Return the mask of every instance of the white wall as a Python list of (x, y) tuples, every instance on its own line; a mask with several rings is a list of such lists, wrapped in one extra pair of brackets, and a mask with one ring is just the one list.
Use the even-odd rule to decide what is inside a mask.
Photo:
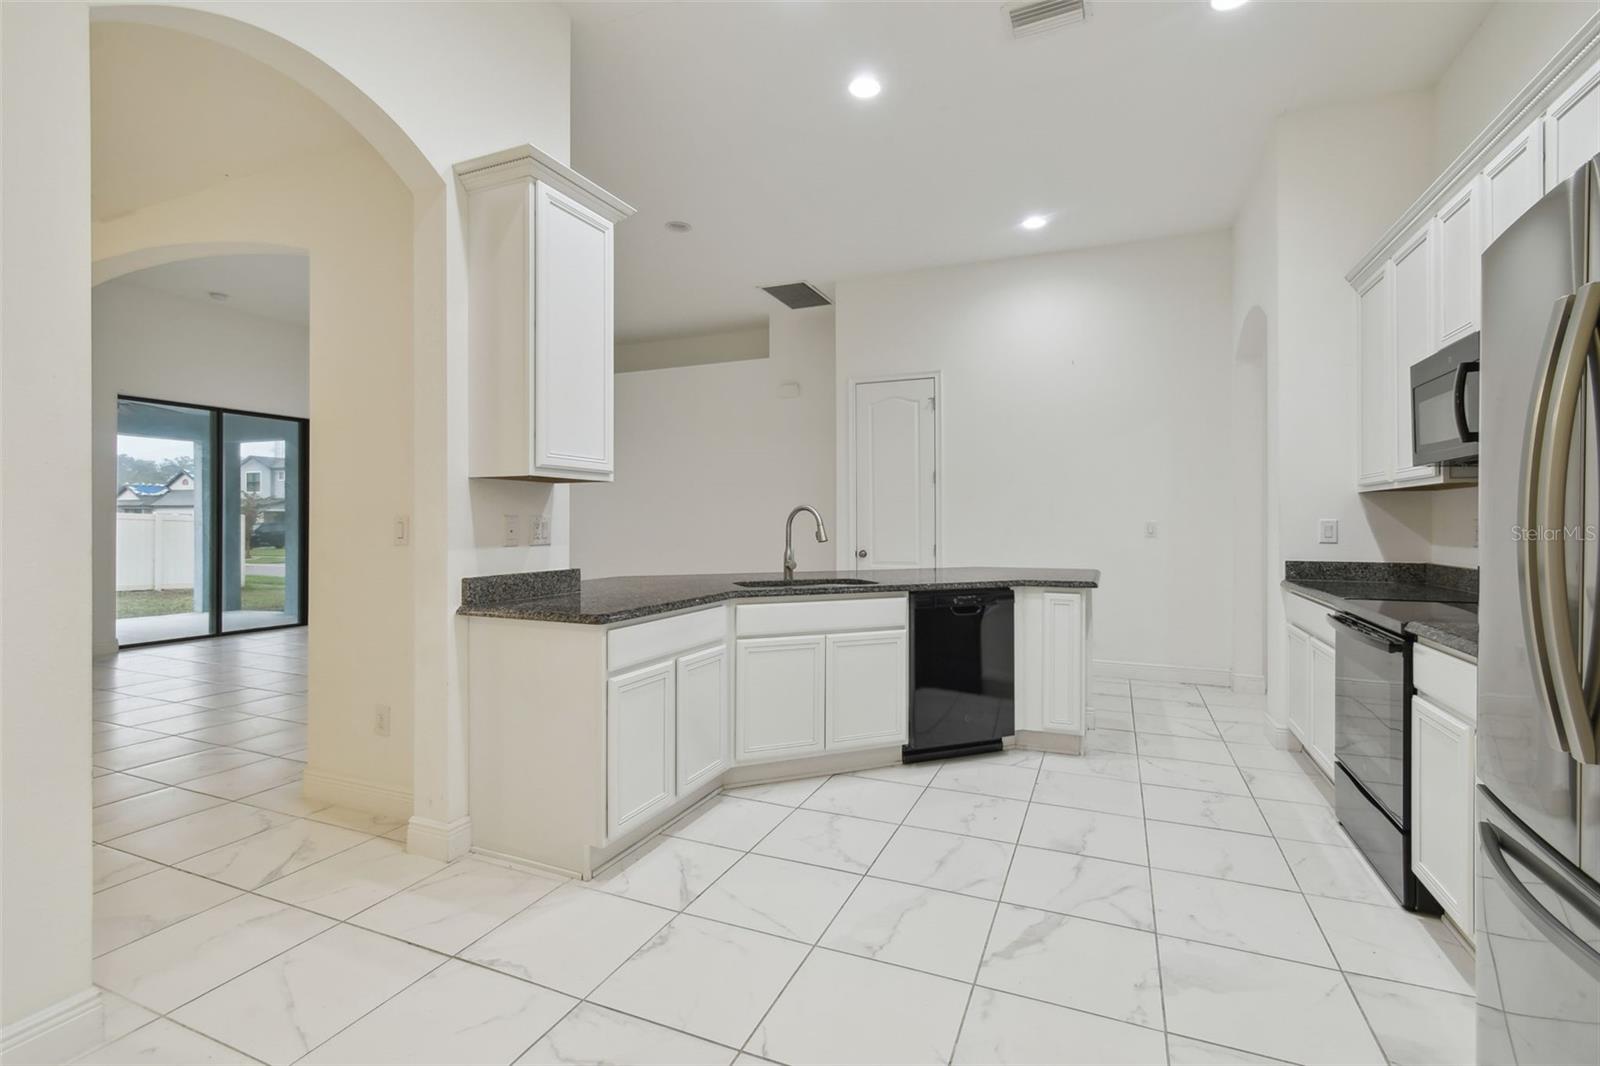
[[(1103, 570), (1103, 590), (1096, 599), (1094, 656), (1101, 662), (1156, 665), (1226, 682), (1232, 663), (1231, 495), (1229, 418), (1233, 340), (1230, 327), (1231, 238), (1225, 231), (1073, 252), (845, 280), (837, 283), (836, 485), (847, 486), (846, 381), (885, 373), (941, 370), (943, 444), (941, 565), (1082, 566)], [(838, 488), (838, 559), (843, 566), (852, 544), (843, 489)], [(1145, 538), (1145, 522), (1157, 522), (1158, 537)]]
[(89, 111), (87, 11), (81, 4), (0, 4), (0, 397), (0, 778), (0, 1056), (8, 1062), (65, 1061), (83, 1051), (98, 1034), (101, 1014), (91, 981), (90, 714), (90, 540)]
[(93, 291), (93, 355), (94, 629), (97, 654), (115, 651), (115, 525), (117, 396), (127, 395), (301, 417), (309, 417), (309, 340), (306, 326), (246, 313), (223, 304), (205, 303), (142, 286), (136, 273), (97, 285)]
[(1483, 21), (1435, 85), (1435, 115), (1433, 129), (1432, 178), (1445, 169), (1600, 7), (1589, 0), (1562, 0), (1553, 3), (1536, 0), (1503, 0), (1491, 7)]
[[(589, 578), (629, 573), (781, 571), (784, 519), (796, 504), (812, 504), (834, 523), (834, 314), (828, 309), (774, 312), (769, 322), (769, 358), (617, 374), (615, 383), (617, 467), (614, 483), (574, 486), (572, 493), (572, 562)], [(807, 519), (797, 519), (795, 545), (800, 570), (832, 569), (833, 546), (815, 543)], [(799, 397), (782, 399), (777, 390), (786, 381), (800, 385)]]

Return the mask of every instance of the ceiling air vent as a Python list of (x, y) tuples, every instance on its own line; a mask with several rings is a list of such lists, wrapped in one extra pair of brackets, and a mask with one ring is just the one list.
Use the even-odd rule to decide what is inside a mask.
[(1071, 24), (1083, 21), (1086, 17), (1085, 0), (1035, 0), (1035, 2), (1023, 4), (1009, 8), (1007, 12), (1013, 37), (1018, 38), (1044, 33)]
[(831, 301), (821, 292), (806, 282), (796, 282), (766, 287), (762, 289), (791, 309), (802, 309), (828, 305)]

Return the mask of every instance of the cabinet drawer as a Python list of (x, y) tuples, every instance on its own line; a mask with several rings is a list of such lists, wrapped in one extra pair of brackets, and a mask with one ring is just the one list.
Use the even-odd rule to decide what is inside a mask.
[(1308, 635), (1332, 646), (1335, 642), (1335, 636), (1330, 617), (1333, 612), (1329, 607), (1290, 591), (1285, 597), (1285, 617), (1290, 624), (1299, 628)]
[(791, 634), (811, 634), (905, 627), (907, 623), (907, 601), (904, 595), (885, 597), (865, 597), (837, 600), (812, 600), (779, 603), (743, 604), (736, 607), (735, 629), (739, 637), (773, 636)]
[(607, 670), (612, 673), (644, 662), (657, 660), (727, 640), (727, 618), (725, 606), (695, 612), (613, 629), (607, 635)]
[(1415, 648), (1413, 660), (1413, 687), (1436, 704), (1470, 723), (1476, 720), (1476, 669), (1474, 665), (1443, 652), (1418, 644)]

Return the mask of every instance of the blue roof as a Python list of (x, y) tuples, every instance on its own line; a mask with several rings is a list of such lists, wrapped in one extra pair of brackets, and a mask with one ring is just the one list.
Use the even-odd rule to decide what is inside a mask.
[(134, 491), (137, 495), (159, 495), (168, 491), (166, 484), (133, 483), (126, 486)]

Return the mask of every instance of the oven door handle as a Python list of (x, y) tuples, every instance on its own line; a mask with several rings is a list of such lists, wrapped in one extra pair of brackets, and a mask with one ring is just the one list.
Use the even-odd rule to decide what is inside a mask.
[(1456, 369), (1453, 388), (1454, 414), (1458, 438), (1463, 443), (1476, 443), (1479, 439), (1478, 432), (1471, 430), (1465, 404), (1468, 375), (1479, 371), (1480, 365), (1479, 360), (1461, 362)]
[(1356, 637), (1367, 643), (1380, 648), (1390, 654), (1404, 651), (1404, 642), (1395, 638), (1391, 635), (1368, 625), (1349, 615), (1340, 614), (1331, 616), (1332, 622), (1343, 627)]

